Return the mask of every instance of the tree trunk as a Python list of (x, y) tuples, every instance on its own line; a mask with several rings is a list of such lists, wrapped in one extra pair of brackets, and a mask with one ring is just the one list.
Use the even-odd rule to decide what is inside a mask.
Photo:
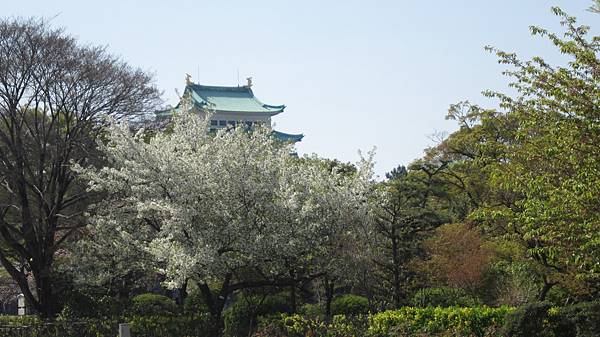
[(557, 284), (554, 282), (549, 282), (545, 279), (544, 278), (544, 283), (539, 295), (538, 294), (538, 299), (539, 301), (543, 301), (545, 300), (548, 293), (553, 286)]
[(290, 270), (290, 277), (291, 281), (290, 290), (290, 305), (292, 313), (296, 313), (297, 311), (297, 298), (296, 289), (295, 274), (293, 270)]
[(400, 269), (398, 239), (394, 231), (394, 235), (392, 237), (392, 260), (393, 282), (393, 300), (395, 308), (400, 308), (401, 304), (401, 291), (400, 276), (401, 272)]
[(223, 335), (224, 329), (224, 323), (222, 315), (225, 303), (230, 293), (229, 284), (231, 276), (226, 276), (225, 281), (224, 281), (218, 294), (214, 294), (210, 289), (206, 283), (201, 283), (199, 287), (203, 297), (210, 311), (211, 320), (209, 336), (219, 337)]
[(178, 290), (177, 295), (177, 303), (180, 307), (182, 313), (184, 309), (185, 299), (186, 299), (188, 295), (187, 288), (188, 284), (188, 280), (186, 280), (181, 286)]
[(334, 286), (335, 286), (333, 281), (330, 281), (328, 277), (324, 277), (325, 291), (325, 296), (326, 300), (325, 305), (325, 316), (326, 320), (330, 320), (330, 319), (332, 315), (331, 310), (331, 306), (333, 298), (334, 292)]
[(37, 305), (36, 309), (41, 317), (47, 319), (54, 318), (58, 312), (58, 306), (55, 300), (53, 282), (50, 267), (46, 266), (43, 266), (38, 268), (32, 269), (32, 271), (36, 285)]

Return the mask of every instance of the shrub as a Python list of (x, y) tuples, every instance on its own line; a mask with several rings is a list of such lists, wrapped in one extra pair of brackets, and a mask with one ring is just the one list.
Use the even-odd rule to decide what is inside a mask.
[(63, 321), (59, 320), (50, 322), (45, 322), (34, 316), (1, 316), (0, 321), (0, 337), (13, 337), (17, 336), (24, 337), (36, 337), (40, 336), (49, 337), (80, 336), (113, 337), (118, 329), (118, 325), (119, 321), (107, 319), (98, 320), (92, 319), (82, 319), (75, 321)]
[(130, 318), (129, 323), (130, 323), (132, 336), (188, 336), (211, 337), (209, 326), (210, 322), (207, 314), (202, 314), (193, 316), (138, 316)]
[(452, 288), (424, 288), (415, 293), (411, 301), (412, 305), (416, 307), (426, 307), (430, 306), (435, 307), (449, 307), (453, 306), (470, 307), (480, 306), (482, 303), (476, 298), (467, 294), (464, 290)]
[(235, 302), (224, 312), (225, 330), (227, 336), (247, 336), (253, 328), (257, 326), (258, 316), (266, 316), (281, 313), (291, 313), (291, 309), (287, 301), (287, 297), (282, 294), (264, 296), (239, 296)]
[(364, 314), (368, 313), (370, 309), (369, 306), (368, 299), (364, 297), (350, 294), (340, 296), (333, 299), (331, 306), (331, 310), (333, 315), (353, 315)]
[(69, 319), (73, 319), (89, 317), (98, 317), (98, 304), (96, 300), (91, 296), (82, 292), (76, 291), (69, 291), (62, 297), (63, 301), (63, 308), (60, 314), (61, 318)]
[(558, 309), (552, 308), (549, 312), (550, 319), (552, 323), (555, 336), (558, 337), (593, 337), (600, 336), (600, 301), (593, 302), (584, 302)]
[(320, 317), (324, 315), (324, 311), (321, 305), (317, 304), (303, 304), (299, 309), (299, 313), (305, 316), (310, 317)]
[[(301, 337), (310, 336), (329, 337), (366, 336), (369, 321), (368, 316), (364, 315), (347, 316), (343, 315), (335, 315), (329, 323), (319, 318), (309, 318), (299, 315), (291, 315), (289, 316), (283, 315), (278, 322), (273, 322), (259, 329), (256, 336), (267, 336), (266, 331), (272, 331), (278, 333), (277, 337), (281, 336), (292, 337)], [(281, 331), (285, 331), (285, 334), (281, 334)]]
[(184, 301), (184, 313), (194, 315), (201, 313), (205, 313), (209, 312), (209, 309), (203, 298), (200, 293), (192, 293), (187, 296)]
[(112, 296), (95, 296), (87, 293), (76, 291), (71, 291), (64, 296), (63, 308), (59, 316), (62, 320), (76, 320), (84, 318), (89, 318), (112, 317), (121, 316), (131, 304), (128, 299), (123, 299)]
[(20, 316), (16, 316), (0, 315), (0, 326), (30, 326), (37, 325), (42, 323), (41, 319), (37, 316), (33, 315)]
[(167, 316), (176, 314), (178, 310), (176, 303), (171, 299), (165, 296), (151, 293), (145, 293), (134, 297), (132, 301), (131, 313), (134, 315), (145, 316)]
[(537, 302), (522, 306), (507, 316), (505, 324), (502, 332), (508, 337), (541, 337), (552, 336), (551, 332), (549, 331), (547, 322), (549, 309), (551, 308), (551, 304), (547, 302)]

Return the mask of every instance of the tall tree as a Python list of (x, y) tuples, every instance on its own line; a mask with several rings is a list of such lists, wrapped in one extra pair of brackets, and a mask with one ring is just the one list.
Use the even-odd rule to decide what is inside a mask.
[[(488, 110), (466, 103), (452, 106), (449, 117), (459, 122), (460, 128), (429, 153), (435, 158), (442, 158), (446, 166), (441, 175), (448, 186), (454, 186), (470, 203), (463, 214), (478, 222), (486, 235), (518, 243), (536, 265), (542, 285), (538, 298), (543, 300), (554, 285), (562, 284), (566, 287), (585, 289), (593, 294), (600, 288), (600, 269), (597, 263), (600, 222), (597, 211), (600, 181), (598, 142), (599, 117), (600, 41), (597, 37), (588, 37), (589, 27), (577, 25), (576, 19), (553, 7), (553, 12), (560, 17), (566, 31), (563, 37), (535, 26), (531, 28), (532, 34), (546, 38), (569, 60), (565, 65), (553, 66), (540, 57), (522, 60), (514, 54), (490, 48), (499, 58), (499, 62), (511, 68), (503, 73), (509, 76), (516, 93), (486, 92), (487, 96), (499, 100), (499, 108)], [(587, 288), (580, 285), (586, 282)]]
[(496, 186), (508, 190), (518, 197), (511, 207), (490, 207), (482, 213), (493, 224), (504, 224), (505, 229), (523, 242), (531, 257), (548, 271), (540, 297), (544, 298), (550, 288), (565, 279), (584, 280), (598, 291), (600, 283), (599, 247), (600, 219), (598, 210), (600, 191), (599, 153), (600, 81), (600, 40), (596, 37), (588, 37), (589, 27), (578, 25), (575, 18), (569, 16), (557, 7), (552, 9), (559, 18), (566, 31), (563, 37), (538, 27), (531, 27), (532, 34), (547, 38), (558, 50), (570, 58), (566, 65), (552, 66), (539, 56), (529, 61), (520, 60), (513, 54), (495, 50), (501, 62), (512, 68), (507, 72), (513, 79), (512, 85), (519, 94), (488, 93), (500, 101), (500, 106), (516, 123), (513, 141), (506, 144), (507, 160), (496, 163), (493, 182)]
[(394, 178), (379, 185), (377, 196), (373, 199), (372, 212), (372, 257), (376, 272), (383, 281), (384, 287), (388, 288), (392, 295), (392, 303), (394, 307), (399, 307), (406, 298), (405, 287), (410, 281), (411, 273), (407, 264), (420, 252), (419, 243), (429, 231), (442, 223), (442, 217), (430, 203), (435, 186), (434, 178), (437, 172), (421, 171), (409, 171), (401, 167), (388, 176)]
[(159, 96), (150, 76), (107, 53), (104, 48), (82, 45), (59, 29), (54, 29), (42, 20), (7, 19), (0, 21), (0, 178), (0, 262), (19, 285), (29, 304), (43, 316), (52, 317), (57, 309), (53, 276), (53, 265), (55, 254), (66, 241), (85, 224), (81, 217), (87, 193), (76, 183), (76, 175), (69, 169), (72, 163), (90, 162), (94, 156), (95, 140), (106, 116), (121, 118), (153, 108)]

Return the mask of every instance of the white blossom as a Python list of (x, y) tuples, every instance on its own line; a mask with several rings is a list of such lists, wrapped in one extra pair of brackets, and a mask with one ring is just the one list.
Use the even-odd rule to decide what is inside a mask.
[(112, 166), (101, 168), (77, 168), (89, 181), (89, 189), (106, 195), (102, 201), (94, 205), (92, 226), (96, 242), (122, 240), (122, 247), (131, 260), (150, 256), (154, 266), (164, 272), (171, 287), (189, 278), (206, 280), (219, 279), (226, 273), (246, 268), (255, 268), (271, 274), (284, 273), (290, 261), (308, 263), (319, 254), (319, 248), (327, 245), (363, 212), (364, 199), (372, 184), (372, 155), (362, 160), (357, 174), (349, 176), (329, 171), (315, 160), (293, 156), (293, 148), (274, 139), (269, 128), (257, 128), (250, 132), (241, 125), (232, 130), (221, 130), (214, 134), (208, 134), (208, 119), (201, 119), (191, 114), (184, 114), (175, 118), (173, 131), (160, 133), (145, 141), (142, 131), (132, 135), (126, 125), (113, 124), (108, 133), (108, 140), (101, 148)]

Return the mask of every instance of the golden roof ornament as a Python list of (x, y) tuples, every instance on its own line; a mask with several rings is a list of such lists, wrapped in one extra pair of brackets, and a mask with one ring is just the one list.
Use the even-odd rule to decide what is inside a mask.
[(190, 85), (192, 84), (192, 80), (190, 79), (192, 79), (191, 75), (186, 73), (185, 79), (186, 83), (186, 85)]
[(247, 88), (251, 88), (253, 84), (252, 81), (252, 77), (247, 77), (246, 80), (247, 80), (247, 84), (246, 86)]

